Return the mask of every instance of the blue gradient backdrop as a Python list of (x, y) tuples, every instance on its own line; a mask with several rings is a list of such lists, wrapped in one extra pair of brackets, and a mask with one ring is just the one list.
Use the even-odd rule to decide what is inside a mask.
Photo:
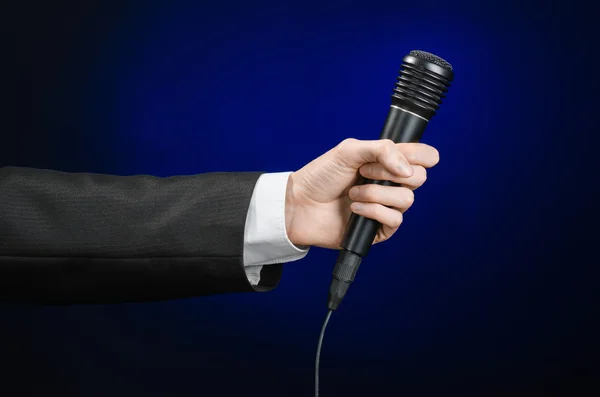
[[(571, 2), (560, 7), (541, 2), (468, 3), (379, 1), (303, 3), (261, 2), (110, 1), (46, 2), (34, 6), (16, 2), (4, 13), (5, 67), (2, 164), (121, 174), (145, 173), (160, 176), (218, 171), (257, 170), (268, 172), (295, 170), (347, 137), (375, 140), (382, 126), (401, 59), (412, 48), (436, 53), (453, 64), (457, 79), (423, 139), (440, 150), (441, 158), (394, 239), (373, 249), (341, 309), (332, 316), (322, 355), (322, 396), (433, 396), (546, 395), (565, 385), (573, 391), (598, 375), (591, 362), (593, 302), (589, 271), (597, 261), (592, 254), (599, 232), (586, 229), (586, 221), (593, 220), (598, 181), (595, 175), (594, 99), (599, 79), (588, 77), (586, 66), (597, 62), (597, 56), (584, 51), (597, 45), (593, 8)], [(0, 306), (0, 379), (4, 395), (119, 396), (311, 396), (315, 344), (325, 312), (325, 301), (335, 252), (313, 248), (306, 259), (287, 265), (280, 287), (267, 294), (227, 295), (162, 303), (60, 308)]]

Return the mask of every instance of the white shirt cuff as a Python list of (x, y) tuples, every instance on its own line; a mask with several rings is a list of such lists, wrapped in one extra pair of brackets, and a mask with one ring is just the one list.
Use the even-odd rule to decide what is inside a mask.
[(263, 265), (275, 264), (296, 261), (305, 257), (309, 251), (309, 247), (297, 247), (288, 239), (285, 222), (285, 200), (288, 180), (291, 172), (262, 174), (259, 178), (254, 189), (247, 215), (245, 227), (243, 261), (248, 279), (252, 285), (258, 285), (260, 278), (260, 272)]

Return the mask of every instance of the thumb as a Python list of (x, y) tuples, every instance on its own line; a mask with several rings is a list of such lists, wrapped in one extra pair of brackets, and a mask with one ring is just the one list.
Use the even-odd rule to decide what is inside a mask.
[(401, 177), (408, 177), (412, 176), (414, 172), (413, 168), (404, 156), (398, 149), (396, 145), (393, 141), (388, 139), (374, 140), (359, 140), (352, 138), (348, 138), (341, 142), (336, 149), (340, 162), (350, 167), (358, 170), (362, 165), (370, 163), (378, 163), (382, 165), (390, 172)]

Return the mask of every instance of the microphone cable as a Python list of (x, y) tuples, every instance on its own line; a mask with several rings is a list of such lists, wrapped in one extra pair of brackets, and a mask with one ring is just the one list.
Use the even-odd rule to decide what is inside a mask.
[(317, 346), (316, 358), (315, 363), (315, 397), (319, 397), (319, 377), (320, 357), (323, 340), (325, 332), (327, 326), (333, 310), (328, 310), (325, 320), (322, 326)]

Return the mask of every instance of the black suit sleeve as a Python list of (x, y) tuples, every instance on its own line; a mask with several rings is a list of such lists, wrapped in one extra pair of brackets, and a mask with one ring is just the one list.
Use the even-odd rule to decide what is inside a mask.
[(132, 302), (163, 300), (232, 292), (266, 291), (274, 288), (279, 281), (282, 265), (263, 266), (260, 285), (254, 287), (249, 284), (243, 266), (243, 246), (246, 215), (259, 173), (245, 172), (217, 173), (161, 178), (149, 176), (113, 176), (96, 174), (72, 173), (3, 166), (0, 170), (0, 300), (6, 302), (48, 303), (52, 304)]

